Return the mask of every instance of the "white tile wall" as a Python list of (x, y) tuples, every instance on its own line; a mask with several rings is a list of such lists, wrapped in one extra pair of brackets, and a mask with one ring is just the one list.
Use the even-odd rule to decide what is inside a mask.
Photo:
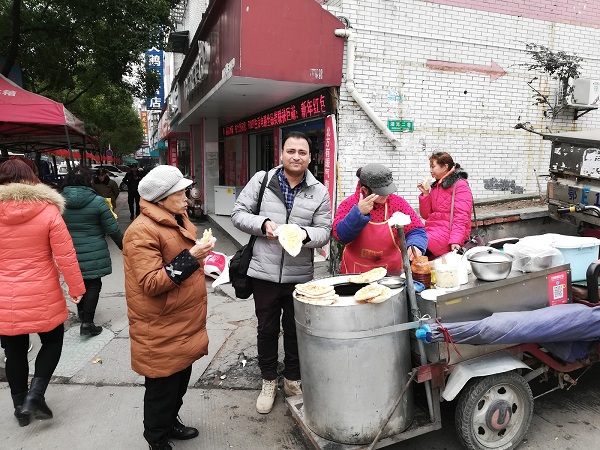
[[(527, 193), (544, 192), (549, 160), (549, 143), (538, 136), (513, 128), (518, 121), (530, 121), (537, 130), (545, 131), (550, 122), (543, 118), (541, 108), (533, 105), (532, 92), (525, 83), (536, 75), (541, 78), (536, 86), (546, 92), (553, 92), (556, 83), (523, 67), (532, 60), (525, 51), (525, 43), (532, 42), (583, 56), (582, 77), (600, 78), (600, 29), (596, 29), (410, 0), (339, 0), (324, 3), (323, 7), (348, 18), (357, 35), (355, 70), (355, 86), (383, 121), (401, 119), (414, 121), (415, 132), (400, 134), (401, 148), (395, 149), (341, 86), (339, 110), (339, 162), (341, 170), (342, 192), (344, 197), (354, 191), (356, 182), (355, 171), (361, 165), (377, 160), (394, 168), (399, 190), (413, 205), (417, 205), (416, 181), (428, 173), (428, 155), (437, 150), (446, 150), (466, 169), (475, 197), (488, 197), (510, 193), (490, 189), (491, 179), (512, 181)], [(471, 73), (457, 73), (433, 70), (426, 67), (427, 60), (440, 60), (467, 64), (490, 65), (492, 60), (508, 73), (494, 82), (487, 76)], [(600, 127), (600, 109), (573, 121), (571, 111), (554, 122), (553, 132)], [(394, 93), (398, 93), (403, 100), (387, 100)]]

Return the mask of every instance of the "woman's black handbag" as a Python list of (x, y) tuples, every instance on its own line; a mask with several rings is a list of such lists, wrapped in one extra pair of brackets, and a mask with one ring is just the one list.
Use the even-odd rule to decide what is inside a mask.
[[(230, 281), (235, 291), (236, 298), (247, 299), (252, 295), (252, 284), (251, 279), (247, 274), (249, 266), (253, 253), (253, 246), (258, 236), (253, 235), (247, 244), (240, 248), (233, 256), (229, 263), (229, 273)], [(257, 204), (257, 209), (255, 214), (259, 213), (262, 200), (268, 177), (267, 171), (262, 182)]]

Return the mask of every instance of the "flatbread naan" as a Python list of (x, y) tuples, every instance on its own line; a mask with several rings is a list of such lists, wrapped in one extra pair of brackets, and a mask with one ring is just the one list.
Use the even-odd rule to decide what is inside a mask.
[(292, 224), (283, 224), (276, 229), (274, 234), (278, 236), (278, 239), (284, 250), (294, 257), (298, 255), (302, 248), (302, 229), (298, 225)]
[(379, 267), (368, 271), (352, 277), (348, 278), (348, 281), (352, 283), (371, 283), (379, 280), (386, 276), (387, 271), (384, 267)]
[(212, 230), (213, 229), (209, 228), (204, 230), (202, 238), (200, 239), (200, 243), (206, 243), (210, 242), (213, 237)]
[(295, 297), (300, 301), (310, 304), (323, 306), (327, 306), (335, 303), (339, 298), (339, 296), (334, 294), (333, 296), (322, 298), (317, 298), (309, 297), (298, 295)]
[(371, 303), (381, 303), (387, 300), (392, 297), (392, 292), (390, 288), (386, 286), (382, 286), (383, 288), (382, 293), (376, 297), (366, 300), (366, 302)]
[(316, 284), (304, 283), (306, 284), (297, 284), (295, 287), (297, 292), (303, 295), (316, 297), (325, 295), (332, 295), (335, 291), (333, 286), (329, 286)]
[(371, 284), (362, 288), (355, 293), (354, 299), (359, 302), (364, 302), (381, 295), (384, 291), (385, 286), (377, 284)]

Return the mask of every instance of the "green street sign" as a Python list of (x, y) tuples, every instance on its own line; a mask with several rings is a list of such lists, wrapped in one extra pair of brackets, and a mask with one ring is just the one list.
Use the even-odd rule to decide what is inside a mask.
[(403, 120), (387, 120), (387, 126), (390, 131), (397, 132), (414, 132), (414, 126), (413, 121)]

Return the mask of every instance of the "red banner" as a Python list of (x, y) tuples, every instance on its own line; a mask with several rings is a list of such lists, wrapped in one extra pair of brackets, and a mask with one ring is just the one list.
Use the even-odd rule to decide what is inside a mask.
[(168, 141), (169, 142), (168, 153), (168, 164), (176, 167), (178, 166), (177, 149), (177, 140), (175, 137), (171, 137)]
[(143, 131), (143, 141), (142, 145), (144, 146), (148, 146), (148, 115), (147, 111), (140, 111), (140, 117), (142, 125)]
[(236, 166), (237, 153), (236, 148), (237, 141), (234, 137), (234, 139), (227, 139), (225, 142), (225, 159), (224, 163), (225, 169), (225, 185), (230, 186), (236, 186), (237, 171)]
[(336, 172), (336, 152), (337, 144), (336, 123), (334, 115), (330, 115), (325, 118), (324, 157), (324, 184), (329, 193), (332, 207), (332, 216), (335, 212), (334, 204), (336, 204), (335, 200)]
[(248, 183), (248, 165), (247, 161), (248, 157), (247, 155), (248, 151), (247, 141), (247, 137), (243, 135), (242, 140), (242, 147), (241, 164), (239, 176), (239, 185), (244, 186)]
[(274, 158), (273, 163), (275, 168), (276, 167), (281, 164), (280, 160), (281, 142), (281, 129), (276, 127), (273, 131), (273, 150)]

